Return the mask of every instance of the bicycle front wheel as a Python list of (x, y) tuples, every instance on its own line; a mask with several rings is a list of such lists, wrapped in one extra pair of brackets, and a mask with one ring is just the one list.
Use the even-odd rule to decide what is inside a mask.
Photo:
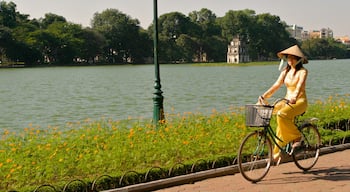
[(249, 134), (244, 138), (240, 146), (238, 154), (238, 167), (240, 172), (244, 178), (251, 182), (255, 183), (261, 180), (265, 177), (269, 170), (271, 165), (272, 155), (272, 146), (271, 141), (263, 131), (257, 131)]
[(306, 171), (312, 168), (316, 163), (319, 157), (320, 147), (321, 143), (321, 139), (320, 134), (318, 130), (314, 125), (310, 124), (305, 124), (300, 128), (300, 132), (302, 133), (301, 147), (296, 149), (297, 150), (293, 152), (292, 158), (293, 156), (293, 160), (297, 167), (304, 171)]

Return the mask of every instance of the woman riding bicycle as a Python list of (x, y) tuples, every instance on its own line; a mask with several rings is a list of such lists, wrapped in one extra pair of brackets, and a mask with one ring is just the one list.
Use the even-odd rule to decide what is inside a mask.
[[(265, 99), (271, 97), (284, 83), (287, 89), (285, 98), (289, 101), (288, 105), (283, 105), (281, 108), (277, 109), (277, 123), (276, 134), (282, 141), (277, 140), (277, 144), (282, 147), (290, 142), (294, 142), (292, 147), (294, 148), (300, 146), (300, 140), (301, 136), (299, 131), (294, 122), (295, 116), (299, 115), (305, 112), (308, 104), (305, 90), (308, 71), (303, 66), (303, 64), (307, 64), (308, 62), (307, 58), (305, 57), (300, 48), (296, 45), (295, 45), (276, 54), (281, 60), (280, 71), (283, 61), (287, 61), (288, 65), (282, 70), (277, 80), (263, 95), (259, 96), (258, 101), (260, 103), (266, 103)], [(279, 162), (281, 159), (280, 149), (275, 145), (273, 152), (273, 157), (275, 162)]]

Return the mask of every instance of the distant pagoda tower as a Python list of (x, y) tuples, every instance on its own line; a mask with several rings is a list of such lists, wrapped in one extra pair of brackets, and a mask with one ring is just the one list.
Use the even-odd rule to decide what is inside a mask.
[(227, 57), (227, 63), (242, 63), (249, 62), (251, 61), (249, 56), (248, 51), (247, 44), (242, 41), (241, 40), (239, 37), (235, 37), (230, 43), (228, 46)]

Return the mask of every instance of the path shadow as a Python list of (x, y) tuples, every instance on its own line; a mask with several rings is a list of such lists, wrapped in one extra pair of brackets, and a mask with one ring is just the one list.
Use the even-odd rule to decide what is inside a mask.
[(340, 166), (340, 167), (322, 168), (315, 169), (305, 173), (304, 174), (314, 175), (314, 177), (320, 180), (338, 181), (343, 180), (350, 180), (350, 166)]
[(285, 172), (281, 178), (267, 179), (262, 181), (261, 184), (280, 184), (293, 183), (297, 183), (308, 182), (318, 180), (337, 181), (350, 180), (350, 166), (342, 166), (338, 167), (333, 167), (329, 168), (329, 167), (314, 168), (314, 169), (307, 172), (298, 171), (290, 172)]

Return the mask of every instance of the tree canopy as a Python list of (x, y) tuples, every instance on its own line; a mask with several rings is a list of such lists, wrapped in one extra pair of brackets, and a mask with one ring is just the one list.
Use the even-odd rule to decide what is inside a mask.
[[(153, 48), (153, 23), (146, 29), (141, 28), (138, 20), (116, 9), (106, 9), (100, 13), (96, 12), (93, 16), (91, 22), (91, 27), (83, 27), (68, 21), (64, 16), (48, 13), (43, 18), (35, 19), (29, 19), (29, 15), (19, 13), (14, 2), (0, 1), (0, 61), (20, 61), (29, 66), (34, 65), (69, 65), (92, 64), (125, 64), (132, 63), (139, 64), (152, 62)], [(277, 52), (293, 44), (300, 44), (310, 58), (349, 58), (349, 53), (344, 45), (332, 39), (311, 39), (304, 42), (297, 42), (286, 30), (287, 24), (278, 17), (269, 13), (256, 14), (254, 10), (245, 9), (236, 11), (230, 10), (222, 17), (218, 17), (210, 10), (205, 7), (198, 11), (192, 11), (188, 15), (178, 12), (172, 12), (161, 15), (158, 20), (159, 52), (159, 61), (163, 63), (221, 62), (226, 61), (227, 46), (234, 37), (239, 37), (248, 44), (250, 57), (255, 61), (276, 59)]]

